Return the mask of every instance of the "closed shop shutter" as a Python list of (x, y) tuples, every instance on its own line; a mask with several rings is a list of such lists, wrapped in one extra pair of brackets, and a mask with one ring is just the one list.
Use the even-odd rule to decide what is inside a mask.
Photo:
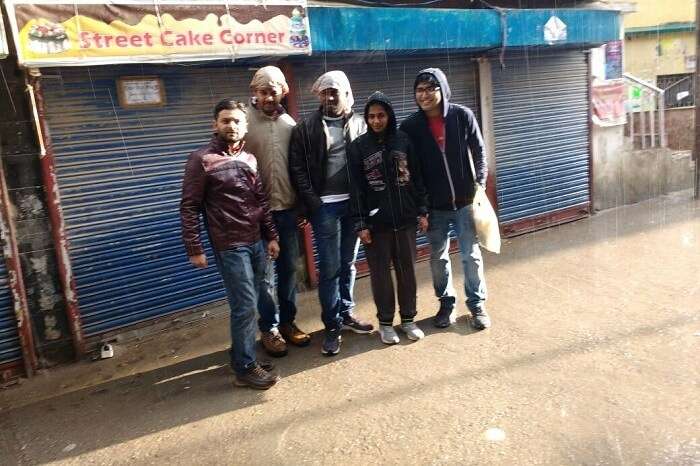
[(5, 261), (0, 259), (0, 366), (16, 362), (20, 360), (22, 354), (18, 331), (17, 322), (14, 311), (12, 298)]
[[(468, 106), (479, 116), (477, 69), (470, 57), (465, 55), (426, 57), (387, 56), (380, 59), (375, 57), (367, 58), (329, 56), (325, 58), (308, 59), (294, 63), (294, 84), (299, 100), (299, 110), (302, 117), (306, 116), (319, 107), (319, 99), (310, 92), (311, 87), (317, 77), (327, 71), (338, 69), (345, 72), (351, 84), (355, 100), (354, 111), (362, 115), (366, 99), (375, 91), (381, 91), (387, 95), (392, 103), (399, 123), (418, 109), (414, 99), (413, 82), (418, 72), (424, 68), (433, 67), (441, 68), (446, 74), (452, 91), (452, 102)], [(428, 245), (427, 238), (420, 233), (417, 240), (418, 247)], [(358, 267), (362, 268), (364, 264), (359, 263), (364, 260), (364, 251), (361, 245), (358, 256)]]
[[(526, 229), (548, 226), (556, 222), (556, 214), (571, 211), (574, 218), (586, 215), (590, 202), (589, 175), (589, 137), (588, 70), (586, 55), (579, 50), (555, 53), (535, 53), (506, 60), (504, 70), (495, 59), (492, 64), (495, 144), (499, 217), (506, 233), (517, 233), (517, 224), (526, 225)], [(528, 224), (527, 219), (545, 218), (545, 222)]]
[[(210, 136), (213, 106), (222, 98), (229, 97), (247, 101), (251, 70), (229, 64), (224, 66), (173, 66), (151, 65), (57, 69), (45, 71), (43, 79), (48, 121), (54, 146), (58, 181), (83, 327), (86, 335), (94, 335), (224, 298), (223, 288), (215, 266), (211, 249), (206, 242), (210, 267), (205, 270), (196, 270), (188, 262), (180, 236), (179, 204), (184, 167), (188, 154), (208, 141)], [(158, 76), (164, 81), (166, 104), (161, 107), (136, 109), (121, 108), (117, 99), (116, 81), (119, 76)]]

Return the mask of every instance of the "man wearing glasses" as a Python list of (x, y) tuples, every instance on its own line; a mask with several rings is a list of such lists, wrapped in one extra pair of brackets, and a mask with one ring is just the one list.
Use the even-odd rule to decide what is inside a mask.
[[(487, 176), (487, 166), (484, 154), (484, 143), (476, 118), (469, 108), (449, 102), (451, 91), (444, 73), (438, 68), (429, 68), (419, 72), (414, 82), (415, 99), (420, 109), (408, 117), (401, 125), (400, 129), (409, 135), (418, 155), (429, 200), (429, 226), (427, 234), (431, 247), (431, 269), (435, 294), (441, 303), (433, 322), (437, 328), (445, 328), (455, 322), (455, 311), (456, 296), (452, 282), (449, 252), (449, 231), (453, 227), (458, 237), (463, 268), (466, 304), (472, 315), (471, 324), (477, 331), (491, 327), (491, 321), (485, 309), (486, 289), (483, 262), (472, 217), (472, 203), (475, 192), (475, 182), (485, 187)], [(469, 152), (472, 156), (476, 173), (472, 173)]]

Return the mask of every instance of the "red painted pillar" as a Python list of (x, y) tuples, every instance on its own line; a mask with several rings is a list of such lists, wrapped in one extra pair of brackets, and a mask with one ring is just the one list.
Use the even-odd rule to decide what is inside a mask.
[(3, 164), (0, 162), (0, 229), (3, 239), (4, 255), (7, 267), (9, 286), (12, 296), (13, 307), (17, 325), (26, 377), (31, 377), (38, 365), (35, 349), (34, 337), (32, 331), (27, 299), (18, 247), (14, 218), (11, 214), (10, 201)]
[(42, 172), (42, 177), (56, 255), (59, 274), (65, 300), (67, 317), (71, 331), (76, 357), (81, 357), (85, 352), (85, 345), (78, 304), (76, 288), (70, 257), (55, 168), (55, 159), (50, 135), (45, 118), (45, 108), (39, 71), (33, 68), (29, 73), (29, 84), (28, 89), (32, 103), (37, 132), (41, 148), (40, 161)]
[[(310, 224), (306, 223), (299, 227), (299, 232), (302, 238), (304, 248), (305, 262), (307, 273), (309, 286), (314, 287), (318, 286), (318, 273), (314, 259), (312, 234)], [(289, 93), (287, 96), (287, 104), (290, 115), (296, 120), (300, 119), (298, 102), (299, 96), (297, 95), (292, 64), (288, 60), (284, 59), (278, 63), (278, 67), (282, 70), (287, 80), (289, 87)]]

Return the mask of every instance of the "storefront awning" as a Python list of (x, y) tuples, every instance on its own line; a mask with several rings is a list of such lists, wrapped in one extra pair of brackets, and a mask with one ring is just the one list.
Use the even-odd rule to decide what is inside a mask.
[(311, 36), (314, 52), (384, 51), (388, 52), (421, 51), (436, 49), (489, 49), (503, 46), (518, 47), (553, 45), (593, 45), (620, 39), (621, 19), (619, 11), (583, 9), (508, 9), (498, 10), (472, 9), (361, 8), (337, 8), (309, 7), (309, 17), (311, 28)]
[(337, 52), (385, 52), (406, 53), (436, 50), (484, 50), (502, 47), (521, 47), (551, 45), (580, 46), (595, 45), (619, 39), (621, 18), (618, 11), (584, 9), (471, 9), (308, 7), (306, 0), (216, 0), (205, 2), (193, 0), (160, 0), (154, 3), (137, 0), (5, 0), (20, 64), (33, 67), (155, 62), (161, 63), (229, 59), (264, 56)]

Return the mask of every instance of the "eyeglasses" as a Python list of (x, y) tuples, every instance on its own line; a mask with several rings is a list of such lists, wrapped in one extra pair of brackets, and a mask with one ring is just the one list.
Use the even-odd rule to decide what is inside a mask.
[(420, 87), (416, 87), (415, 92), (417, 94), (431, 94), (436, 92), (441, 89), (440, 88), (439, 86), (430, 86), (422, 87), (418, 86)]

